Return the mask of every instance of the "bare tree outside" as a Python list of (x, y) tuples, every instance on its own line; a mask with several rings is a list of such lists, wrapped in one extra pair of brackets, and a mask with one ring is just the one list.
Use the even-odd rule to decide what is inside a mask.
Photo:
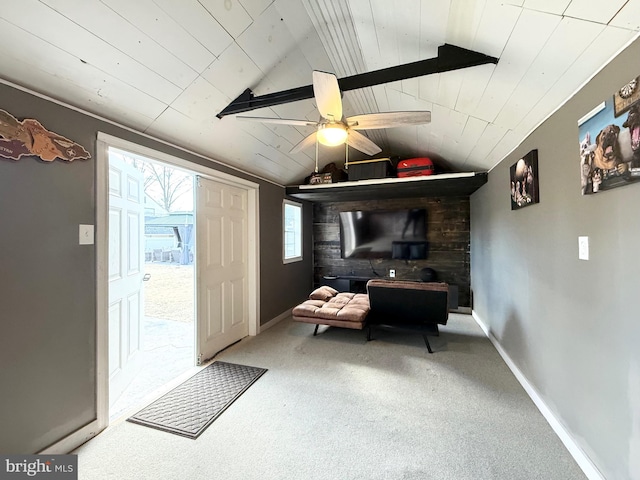
[(174, 168), (158, 165), (151, 163), (145, 163), (143, 171), (145, 175), (144, 187), (145, 193), (155, 201), (167, 211), (172, 213), (175, 202), (184, 194), (191, 190), (192, 184), (192, 176), (182, 172)]
[(168, 212), (174, 211), (175, 204), (184, 194), (190, 192), (192, 187), (192, 175), (183, 172), (175, 168), (141, 160), (133, 157), (124, 156), (125, 160), (144, 174), (144, 192), (154, 201)]

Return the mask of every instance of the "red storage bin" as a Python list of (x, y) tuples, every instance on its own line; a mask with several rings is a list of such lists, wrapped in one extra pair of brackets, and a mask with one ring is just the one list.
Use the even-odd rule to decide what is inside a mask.
[(433, 175), (434, 171), (434, 165), (432, 160), (427, 157), (422, 157), (418, 158), (413, 158), (399, 161), (397, 167), (397, 174), (398, 178), (417, 176)]

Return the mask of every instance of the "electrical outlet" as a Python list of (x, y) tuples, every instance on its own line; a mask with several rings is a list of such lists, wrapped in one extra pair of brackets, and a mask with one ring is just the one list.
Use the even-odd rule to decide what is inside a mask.
[(389, 276), (390, 278), (394, 278), (396, 273), (395, 269), (390, 269), (389, 272)]

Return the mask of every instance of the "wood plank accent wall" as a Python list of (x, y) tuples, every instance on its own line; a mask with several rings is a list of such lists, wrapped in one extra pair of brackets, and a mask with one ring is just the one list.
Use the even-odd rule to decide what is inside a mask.
[[(333, 276), (350, 275), (375, 277), (375, 272), (382, 276), (387, 276), (390, 268), (395, 268), (397, 279), (420, 280), (420, 270), (425, 267), (432, 267), (438, 273), (438, 280), (457, 285), (459, 289), (459, 307), (470, 307), (470, 205), (468, 196), (461, 197), (426, 197), (407, 199), (393, 199), (345, 202), (314, 202), (313, 221), (314, 249), (314, 282), (316, 286), (321, 285), (323, 275)], [(427, 211), (427, 240), (429, 244), (428, 258), (424, 260), (366, 259), (342, 259), (340, 253), (340, 239), (339, 212), (354, 210), (386, 210), (424, 207)]]

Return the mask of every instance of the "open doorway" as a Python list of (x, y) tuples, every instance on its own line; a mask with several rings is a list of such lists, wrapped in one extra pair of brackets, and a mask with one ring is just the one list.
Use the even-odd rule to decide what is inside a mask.
[[(130, 361), (134, 368), (126, 371), (136, 372), (143, 357), (140, 353), (144, 299), (136, 289), (144, 291), (151, 281), (144, 282), (145, 268), (156, 261), (147, 261), (149, 253), (144, 249), (144, 176), (130, 165), (126, 165), (130, 174), (112, 168), (108, 152), (120, 150), (136, 157), (158, 162), (196, 175), (194, 239), (203, 248), (193, 248), (193, 265), (195, 280), (195, 335), (193, 355), (187, 371), (174, 381), (146, 396), (140, 403), (141, 407), (194, 373), (220, 350), (246, 335), (257, 335), (260, 329), (259, 298), (259, 185), (255, 182), (100, 132), (97, 140), (96, 218), (97, 362), (96, 374), (97, 390), (96, 403), (97, 419), (95, 427), (81, 438), (85, 440), (110, 425), (109, 398), (115, 389), (110, 380), (115, 370), (119, 370)], [(119, 302), (110, 302), (109, 291), (114, 278), (133, 279), (131, 293), (123, 292)], [(234, 275), (237, 265), (233, 258), (243, 258), (245, 278), (241, 289)], [(226, 325), (217, 321), (231, 319), (236, 338), (228, 339), (223, 335)], [(136, 237), (123, 233), (125, 225), (138, 234), (137, 249), (130, 249), (121, 242), (136, 242)], [(138, 312), (139, 323), (124, 323), (123, 311)], [(128, 201), (114, 209), (110, 208), (112, 194)], [(164, 357), (157, 363), (166, 370), (172, 361)], [(247, 328), (240, 331), (235, 330), (240, 318)], [(244, 291), (241, 298), (222, 294)], [(127, 360), (114, 368), (113, 358)], [(224, 231), (232, 236), (222, 234), (223, 242), (217, 240)], [(123, 334), (127, 334), (126, 343), (120, 340)], [(180, 242), (187, 241), (180, 232)], [(230, 270), (217, 267), (233, 266)], [(134, 406), (128, 411), (136, 411), (138, 407)], [(220, 281), (220, 274), (228, 277)], [(135, 204), (129, 212), (129, 203)], [(113, 333), (118, 328), (121, 334)]]
[(108, 150), (109, 170), (109, 418), (112, 421), (142, 406), (146, 398), (153, 395), (195, 365), (195, 248), (194, 173), (110, 146)]

